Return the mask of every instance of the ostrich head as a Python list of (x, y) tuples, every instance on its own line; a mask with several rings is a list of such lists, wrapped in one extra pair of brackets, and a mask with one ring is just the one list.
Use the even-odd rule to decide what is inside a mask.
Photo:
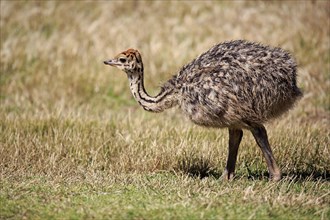
[(104, 60), (104, 64), (116, 67), (127, 73), (128, 76), (139, 74), (139, 75), (143, 73), (143, 65), (141, 56), (138, 50), (133, 49), (129, 49), (125, 51), (120, 53), (112, 59), (105, 61)]

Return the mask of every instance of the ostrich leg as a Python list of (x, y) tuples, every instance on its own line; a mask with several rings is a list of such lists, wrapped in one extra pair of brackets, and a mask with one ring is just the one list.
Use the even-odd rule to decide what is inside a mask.
[(262, 125), (257, 125), (259, 126), (254, 126), (250, 129), (258, 145), (261, 149), (264, 157), (266, 161), (270, 175), (270, 178), (275, 181), (277, 181), (281, 179), (281, 172), (275, 161), (272, 151), (270, 147), (266, 130), (264, 126)]
[(229, 142), (228, 157), (227, 162), (226, 169), (223, 176), (226, 179), (231, 179), (234, 177), (235, 167), (239, 145), (241, 141), (243, 135), (243, 131), (240, 129), (230, 129), (229, 127)]

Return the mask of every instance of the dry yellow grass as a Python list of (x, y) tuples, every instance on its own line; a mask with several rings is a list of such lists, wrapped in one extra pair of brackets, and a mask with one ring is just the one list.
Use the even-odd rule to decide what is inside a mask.
[[(1, 49), (0, 108), (0, 203), (0, 218), (93, 218), (296, 218), (329, 218), (330, 98), (330, 27), (330, 3), (326, 1), (254, 2), (199, 2), (125, 1), (107, 2), (69, 1), (26, 2), (2, 0), (0, 10)], [(183, 65), (218, 42), (234, 39), (245, 39), (281, 47), (291, 52), (299, 63), (298, 84), (304, 91), (304, 97), (292, 111), (267, 126), (275, 156), (285, 175), (280, 183), (267, 183), (266, 167), (251, 135), (244, 136), (238, 159), (238, 179), (231, 183), (224, 183), (218, 178), (225, 163), (227, 152), (227, 131), (201, 128), (191, 124), (180, 112), (174, 109), (161, 114), (145, 113), (132, 98), (128, 88), (126, 76), (119, 71), (107, 68), (102, 61), (130, 47), (139, 49), (143, 56), (147, 90), (154, 94), (159, 84), (167, 79)], [(201, 180), (187, 177), (182, 172), (193, 174), (200, 172), (211, 174), (215, 177)]]

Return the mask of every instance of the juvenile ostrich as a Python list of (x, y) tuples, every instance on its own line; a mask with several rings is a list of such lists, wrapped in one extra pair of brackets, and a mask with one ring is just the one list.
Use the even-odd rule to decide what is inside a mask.
[(222, 128), (226, 126), (229, 130), (229, 152), (224, 177), (230, 180), (234, 175), (235, 167), (239, 145), (243, 135), (242, 129), (247, 129), (251, 131), (266, 160), (271, 180), (278, 181), (281, 177), (281, 172), (275, 161), (272, 151), (269, 144), (266, 130), (263, 124), (269, 120), (278, 116), (287, 111), (302, 94), (296, 84), (296, 63), (289, 53), (279, 48), (274, 48), (242, 40), (236, 40), (217, 44), (181, 68), (178, 73), (163, 85), (159, 94), (153, 97), (149, 96), (145, 90), (143, 78), (144, 70), (141, 55), (137, 50), (129, 49), (119, 54), (115, 58), (105, 61), (104, 64), (116, 67), (126, 72), (130, 85), (130, 89), (135, 99), (146, 111), (159, 112), (177, 105), (181, 107), (182, 111), (196, 124), (204, 126)]

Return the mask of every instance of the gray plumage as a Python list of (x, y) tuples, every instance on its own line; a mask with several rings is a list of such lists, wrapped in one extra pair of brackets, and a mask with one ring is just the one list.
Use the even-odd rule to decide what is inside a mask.
[(243, 41), (232, 41), (216, 45), (182, 68), (179, 73), (172, 82), (178, 90), (179, 103), (184, 112), (197, 124), (208, 126), (223, 127), (248, 127), (247, 124), (252, 123), (258, 123), (262, 124), (268, 120), (277, 116), (288, 110), (301, 95), (301, 93), (296, 84), (296, 64), (292, 57), (286, 52), (279, 48), (273, 48), (254, 43)]
[(296, 100), (303, 96), (296, 84), (296, 62), (289, 53), (284, 50), (242, 40), (236, 40), (217, 44), (180, 69), (180, 71), (163, 85), (159, 94), (154, 97), (149, 96), (144, 89), (143, 78), (143, 65), (140, 53), (136, 50), (130, 49), (119, 54), (113, 59), (103, 63), (117, 67), (125, 71), (129, 79), (132, 94), (141, 106), (146, 110), (154, 112), (160, 112), (168, 108), (178, 105), (191, 120), (198, 125), (216, 127), (228, 127), (230, 136), (229, 145), (229, 152), (225, 175), (229, 179), (234, 173), (238, 147), (243, 134), (242, 129), (249, 129), (253, 134), (265, 157), (271, 177), (276, 180), (280, 179), (280, 171), (276, 164), (269, 146), (266, 130), (263, 125), (267, 121), (280, 115), (292, 107)]

